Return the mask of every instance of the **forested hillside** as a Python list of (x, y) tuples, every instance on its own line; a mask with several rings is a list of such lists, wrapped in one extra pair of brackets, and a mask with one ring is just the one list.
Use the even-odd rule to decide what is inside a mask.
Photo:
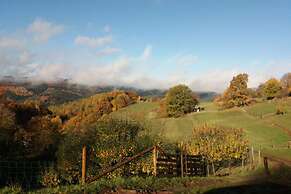
[(94, 95), (90, 97), (75, 101), (66, 103), (62, 105), (58, 106), (52, 106), (51, 109), (54, 113), (60, 117), (63, 123), (63, 130), (83, 130), (87, 128), (91, 124), (96, 123), (97, 120), (110, 113), (118, 110), (131, 104), (136, 103), (139, 97), (135, 92), (112, 91), (114, 92), (103, 93)]

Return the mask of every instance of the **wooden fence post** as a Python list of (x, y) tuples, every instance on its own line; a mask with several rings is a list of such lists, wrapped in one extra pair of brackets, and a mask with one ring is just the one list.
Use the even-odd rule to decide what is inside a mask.
[(268, 175), (270, 175), (270, 173), (268, 165), (268, 158), (266, 157), (264, 157), (264, 165), (265, 173)]
[(251, 149), (251, 153), (252, 161), (252, 165), (254, 166), (255, 159), (254, 158), (254, 147), (252, 145)]
[(153, 169), (154, 167), (153, 171), (153, 175), (156, 176), (157, 176), (157, 148), (158, 147), (154, 146), (153, 153)]
[(82, 184), (85, 184), (86, 182), (86, 169), (87, 171), (86, 167), (87, 169), (86, 162), (87, 164), (86, 159), (86, 153), (87, 155), (86, 150), (86, 145), (84, 145), (82, 149)]
[(181, 169), (181, 177), (185, 176), (184, 175), (184, 168), (183, 164), (184, 166), (183, 157), (183, 150), (181, 149), (180, 155)]
[(261, 150), (259, 148), (258, 155), (258, 165), (262, 164), (261, 163)]
[(187, 154), (186, 152), (185, 157), (185, 176), (189, 175), (188, 174), (188, 165), (187, 162), (188, 164)]

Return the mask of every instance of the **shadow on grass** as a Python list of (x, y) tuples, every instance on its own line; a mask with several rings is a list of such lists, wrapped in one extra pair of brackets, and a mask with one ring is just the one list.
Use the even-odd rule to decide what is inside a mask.
[(270, 175), (266, 175), (264, 171), (259, 172), (249, 179), (241, 183), (236, 184), (218, 188), (212, 189), (204, 193), (205, 194), (291, 194), (291, 167), (289, 166), (284, 165), (280, 164), (275, 164), (270, 171)]
[(291, 187), (289, 186), (273, 183), (267, 182), (263, 182), (265, 183), (251, 184), (243, 185), (226, 187), (222, 188), (214, 189), (207, 192), (204, 194), (291, 194)]

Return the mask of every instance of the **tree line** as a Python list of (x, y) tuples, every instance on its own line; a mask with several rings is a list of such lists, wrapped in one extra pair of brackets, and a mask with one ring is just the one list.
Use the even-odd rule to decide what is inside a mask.
[(258, 88), (248, 88), (248, 74), (244, 73), (233, 77), (228, 88), (221, 95), (217, 96), (214, 100), (217, 104), (224, 108), (240, 107), (249, 105), (256, 102), (258, 98), (266, 100), (271, 100), (275, 98), (280, 98), (287, 97), (291, 96), (291, 73), (287, 73), (279, 80), (275, 78), (271, 78), (264, 83), (260, 84)]

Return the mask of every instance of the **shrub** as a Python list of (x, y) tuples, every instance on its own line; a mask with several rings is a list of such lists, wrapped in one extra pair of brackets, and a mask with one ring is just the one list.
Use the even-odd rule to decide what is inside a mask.
[[(87, 145), (88, 165), (88, 176), (98, 174), (102, 168), (115, 164), (122, 159), (132, 156), (141, 151), (153, 145), (153, 140), (145, 132), (143, 126), (136, 122), (123, 120), (111, 119), (104, 119), (97, 122), (95, 125), (88, 127), (86, 131), (78, 132), (72, 132), (67, 134), (59, 146), (57, 154), (58, 162), (58, 170), (61, 174), (62, 179), (69, 183), (78, 183), (79, 181), (81, 169), (81, 151), (83, 145)], [(148, 169), (146, 160), (142, 160), (133, 165), (129, 166), (130, 173), (135, 174), (143, 167), (144, 171), (148, 173)], [(119, 169), (108, 175), (111, 177), (119, 176), (124, 174), (123, 169)]]
[(215, 162), (224, 160), (241, 159), (245, 159), (247, 155), (248, 151), (248, 143), (245, 137), (242, 129), (217, 127), (217, 126), (202, 125), (204, 126), (197, 127), (193, 129), (193, 134), (192, 139), (189, 146), (189, 151), (193, 154), (197, 154), (201, 155), (206, 159), (211, 162)]
[(56, 154), (57, 156), (57, 169), (61, 176), (61, 178), (65, 183), (74, 184), (78, 183), (79, 181), (81, 169), (81, 156), (82, 146), (90, 143), (93, 142), (93, 138), (90, 142), (90, 136), (94, 138), (93, 132), (89, 131), (86, 132), (88, 133), (79, 133), (73, 132), (66, 134), (63, 140), (61, 141)]
[(276, 115), (282, 115), (286, 113), (286, 111), (283, 106), (279, 106), (281, 105), (277, 106), (276, 113)]
[(0, 193), (3, 194), (19, 194), (23, 193), (22, 187), (19, 185), (9, 185), (11, 186), (7, 186), (5, 187), (0, 189)]
[(49, 169), (44, 171), (41, 176), (40, 181), (41, 185), (47, 187), (55, 187), (59, 185), (60, 185), (61, 182), (60, 177), (56, 170), (55, 170), (52, 168)]
[[(98, 160), (99, 165), (103, 167), (108, 166), (108, 164), (114, 164), (122, 159), (126, 157), (132, 156), (148, 147), (153, 145), (153, 141), (147, 134), (143, 134), (144, 130), (143, 126), (136, 122), (123, 120), (110, 119), (108, 120), (97, 122), (96, 129), (98, 132), (98, 142), (97, 140), (91, 148), (95, 150), (96, 160)], [(133, 173), (138, 170), (139, 165), (130, 165), (129, 170)], [(124, 173), (121, 171), (116, 171), (110, 175), (113, 176), (120, 175)]]

